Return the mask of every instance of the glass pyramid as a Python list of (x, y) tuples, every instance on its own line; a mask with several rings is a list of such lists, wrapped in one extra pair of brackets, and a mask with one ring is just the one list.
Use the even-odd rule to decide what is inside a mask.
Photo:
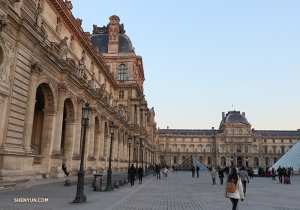
[(275, 170), (277, 170), (279, 166), (287, 168), (288, 167), (293, 167), (294, 174), (298, 174), (299, 173), (300, 163), (300, 140), (285, 154), (271, 167), (270, 166), (270, 170), (274, 167)]
[(191, 170), (191, 169), (193, 165), (196, 169), (196, 167), (199, 166), (200, 170), (205, 170), (203, 169), (207, 170), (207, 169), (199, 160), (198, 161), (196, 157), (192, 156), (190, 156), (190, 157), (184, 160), (183, 163), (178, 166), (178, 170)]

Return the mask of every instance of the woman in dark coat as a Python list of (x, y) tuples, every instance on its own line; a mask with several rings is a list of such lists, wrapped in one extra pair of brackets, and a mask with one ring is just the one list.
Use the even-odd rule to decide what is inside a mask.
[(139, 180), (139, 184), (142, 184), (143, 170), (144, 169), (140, 166), (138, 170)]
[(223, 185), (224, 172), (222, 167), (220, 167), (218, 172), (220, 180), (221, 185)]

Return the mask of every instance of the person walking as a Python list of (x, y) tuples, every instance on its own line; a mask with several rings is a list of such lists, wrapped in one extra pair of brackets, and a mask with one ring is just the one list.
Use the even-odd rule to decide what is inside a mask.
[(62, 169), (67, 177), (68, 175), (69, 177), (69, 172), (67, 172), (67, 168), (65, 164), (62, 164)]
[(253, 179), (254, 172), (253, 167), (250, 167), (249, 170), (248, 174), (249, 174), (250, 179)]
[(211, 174), (213, 185), (217, 184), (216, 183), (216, 175), (217, 173), (215, 169), (213, 168), (215, 167), (211, 167)]
[(199, 178), (199, 174), (200, 168), (197, 164), (196, 170), (197, 178)]
[(272, 180), (276, 180), (275, 176), (276, 178), (276, 172), (273, 166), (271, 173), (272, 175)]
[(247, 181), (249, 184), (249, 178), (248, 174), (245, 170), (245, 168), (246, 167), (242, 166), (241, 170), (238, 171), (238, 174), (241, 179), (243, 185), (243, 189), (244, 195), (245, 197), (246, 189), (246, 185)]
[(282, 168), (281, 167), (280, 165), (279, 168), (277, 169), (279, 181), (279, 183), (283, 184), (282, 183), (282, 177), (284, 172)]
[(134, 184), (135, 177), (136, 171), (136, 170), (134, 166), (134, 164), (132, 164), (129, 170), (131, 183), (131, 188)]
[(195, 167), (193, 165), (191, 170), (192, 172), (192, 176), (194, 179), (195, 175)]
[(140, 166), (138, 170), (139, 180), (139, 184), (142, 184), (143, 170), (142, 166)]
[(238, 208), (238, 204), (239, 198), (242, 202), (244, 200), (244, 196), (243, 187), (241, 180), (242, 179), (238, 176), (236, 168), (232, 168), (230, 173), (227, 178), (227, 182), (232, 182), (235, 184), (236, 188), (236, 189), (233, 193), (229, 192), (227, 192), (227, 188), (225, 188), (226, 194), (225, 192), (225, 197), (230, 198), (230, 199), (232, 203), (232, 210), (237, 210)]
[(160, 165), (156, 165), (156, 171), (157, 179), (161, 179), (160, 175), (160, 171), (161, 169)]
[(167, 176), (167, 174), (169, 171), (166, 166), (163, 168), (163, 178), (166, 178)]
[(220, 180), (221, 185), (223, 185), (224, 172), (222, 167), (220, 167), (218, 172)]

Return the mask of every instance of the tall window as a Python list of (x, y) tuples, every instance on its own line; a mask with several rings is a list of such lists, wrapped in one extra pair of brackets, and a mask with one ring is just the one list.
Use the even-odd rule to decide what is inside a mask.
[(245, 153), (248, 153), (248, 146), (247, 145), (243, 148), (245, 149)]
[(237, 145), (236, 150), (236, 152), (241, 152), (241, 146), (239, 145)]
[(120, 90), (122, 91), (119, 91), (119, 99), (124, 99), (124, 91)]
[(118, 80), (126, 80), (126, 74), (127, 68), (125, 64), (121, 64), (118, 69)]

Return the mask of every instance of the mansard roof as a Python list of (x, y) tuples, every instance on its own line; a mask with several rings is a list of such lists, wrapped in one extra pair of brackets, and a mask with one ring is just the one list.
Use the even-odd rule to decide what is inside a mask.
[(216, 133), (220, 133), (218, 132), (222, 130), (208, 130), (210, 129), (204, 130), (200, 130), (184, 129), (159, 129), (159, 133), (163, 135), (169, 134), (172, 135), (209, 135), (213, 136)]
[(275, 136), (281, 137), (279, 136), (285, 137), (289, 136), (294, 137), (299, 137), (300, 139), (300, 130), (293, 131), (289, 130), (291, 131), (285, 130), (287, 131), (281, 130), (254, 130), (251, 132), (256, 133), (262, 135), (262, 137), (277, 137)]

